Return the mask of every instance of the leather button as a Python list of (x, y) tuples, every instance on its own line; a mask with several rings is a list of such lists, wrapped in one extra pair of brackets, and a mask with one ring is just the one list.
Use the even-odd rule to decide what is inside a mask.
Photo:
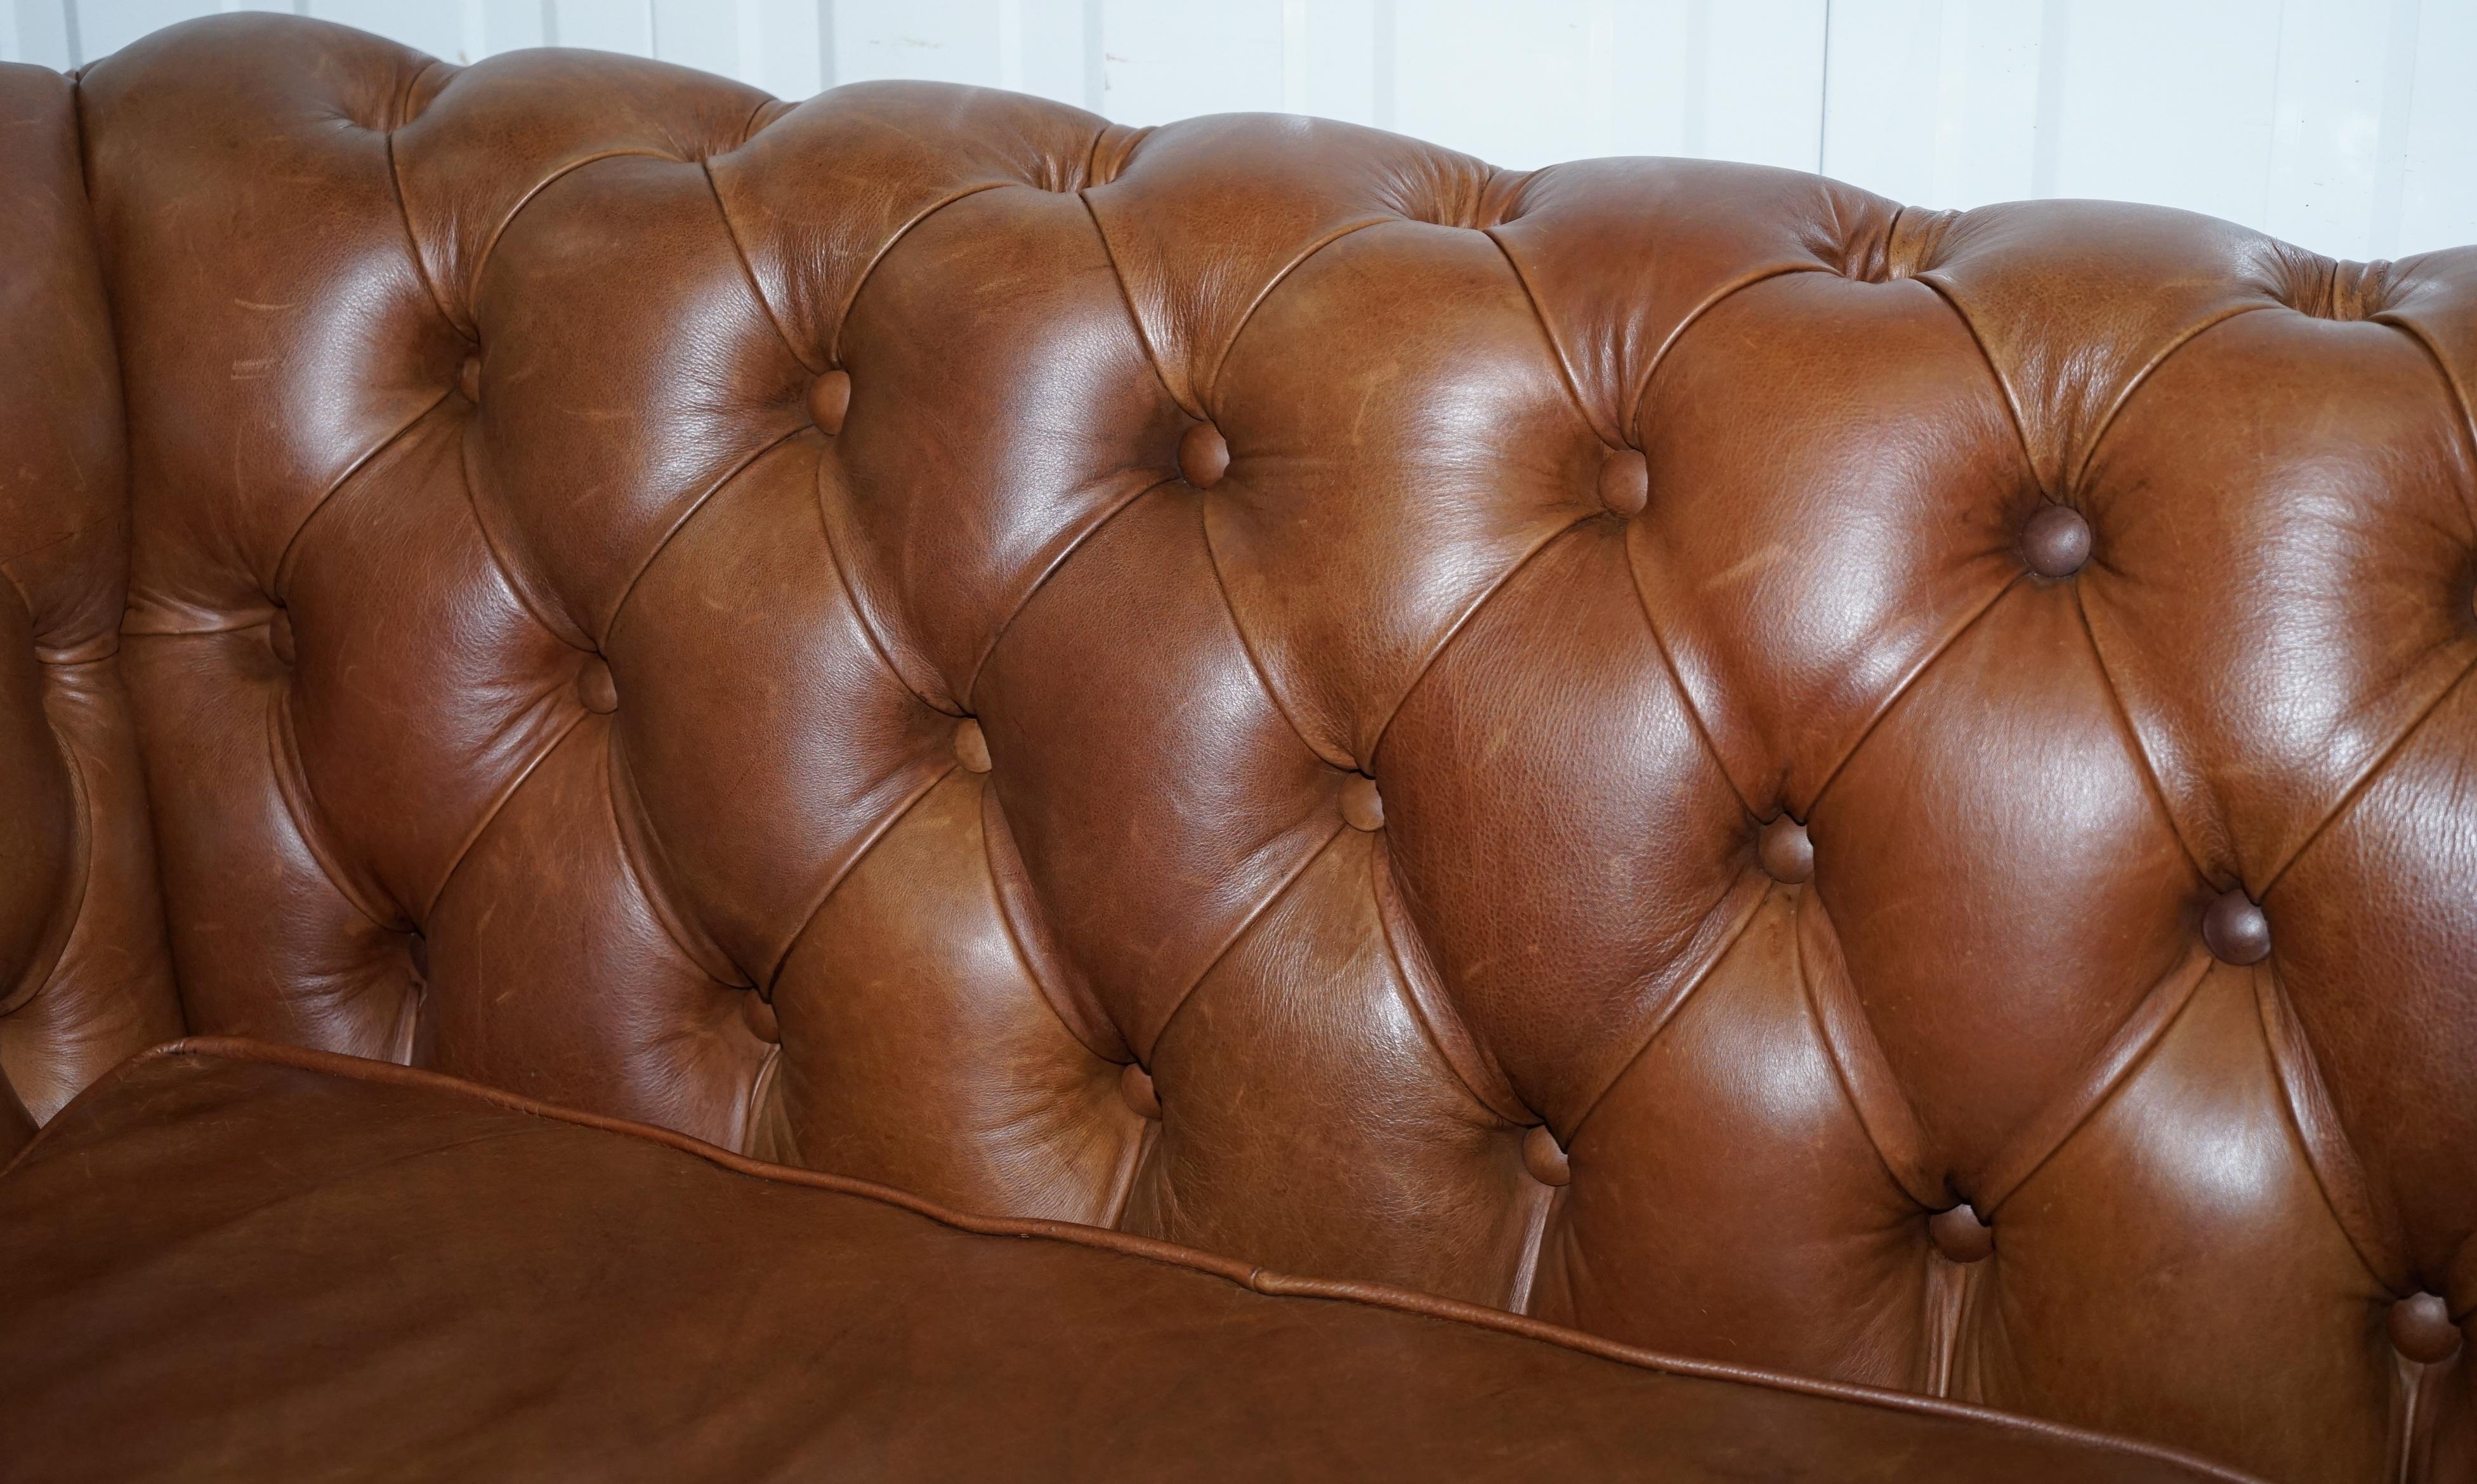
[(814, 425), (829, 436), (838, 435), (843, 428), (851, 398), (851, 379), (847, 372), (836, 368), (820, 375), (811, 389), (808, 400), (809, 413)]
[(1543, 1124), (1531, 1127), (1522, 1140), (1522, 1157), (1526, 1170), (1540, 1183), (1554, 1187), (1564, 1187), (1571, 1181), (1569, 1158), (1548, 1127)]
[(2243, 966), (2260, 962), (2270, 950), (2269, 928), (2264, 912), (2239, 889), (2219, 896), (2207, 908), (2203, 921), (2203, 933), (2207, 946), (2215, 957), (2231, 965)]
[(1609, 451), (1603, 460), (1598, 478), (1598, 493), (1603, 504), (1612, 513), (1622, 518), (1630, 518), (1641, 513), (1648, 503), (1649, 476), (1646, 458), (1641, 452), (1631, 448), (1619, 448)]
[(1182, 479), (1196, 489), (1208, 489), (1219, 482), (1226, 472), (1231, 458), (1225, 439), (1212, 423), (1199, 423), (1188, 428), (1181, 439), (1178, 450), (1178, 466)]
[(778, 1016), (773, 1006), (762, 995), (752, 990), (744, 994), (742, 1004), (744, 1021), (753, 1034), (764, 1042), (779, 1044), (781, 1039)]
[(2032, 570), (2047, 578), (2059, 578), (2075, 573), (2085, 565), (2090, 553), (2093, 539), (2087, 521), (2079, 513), (2065, 506), (2047, 504), (2030, 518), (2022, 532), (2022, 553)]
[(478, 404), (482, 368), (479, 354), (466, 356), (460, 368), (459, 377), (459, 390), (467, 401)]
[(269, 621), (267, 636), (270, 647), (276, 658), (288, 667), (296, 663), (296, 645), (292, 624), (287, 609), (277, 608)]
[(1929, 1235), (1935, 1246), (1946, 1259), (1958, 1264), (1974, 1263), (1988, 1258), (1995, 1249), (1991, 1226), (1982, 1220), (1970, 1205), (1964, 1203), (1928, 1218)]
[(972, 773), (988, 773), (992, 766), (984, 732), (977, 720), (966, 717), (956, 726), (954, 738), (954, 752), (962, 767)]
[(1374, 831), (1383, 827), (1386, 817), (1381, 795), (1374, 780), (1360, 774), (1351, 774), (1343, 783), (1339, 800), (1341, 816), (1351, 827), (1364, 831)]
[(2438, 1294), (2420, 1293), (2396, 1301), (2389, 1315), (2389, 1329), (2394, 1346), (2407, 1359), (2421, 1364), (2434, 1364), (2447, 1359), (2459, 1349), (2463, 1339), (2461, 1329), (2451, 1321), (2446, 1301)]
[(1121, 1095), (1129, 1108), (1148, 1119), (1159, 1119), (1162, 1116), (1161, 1104), (1152, 1078), (1140, 1065), (1131, 1062), (1122, 1069), (1120, 1083)]
[(1758, 839), (1758, 861), (1768, 875), (1785, 884), (1802, 884), (1813, 878), (1814, 851), (1806, 826), (1785, 814), (1764, 825)]
[(579, 700), (588, 711), (607, 716), (616, 710), (617, 700), (614, 681), (607, 662), (599, 655), (588, 656), (578, 677), (577, 692)]

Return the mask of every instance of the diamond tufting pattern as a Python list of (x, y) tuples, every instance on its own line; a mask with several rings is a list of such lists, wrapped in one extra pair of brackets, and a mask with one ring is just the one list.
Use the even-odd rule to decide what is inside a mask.
[(2468, 1478), (2477, 1451), (2465, 1325), (2477, 1294), (2477, 250), (2338, 265), (2223, 223), (2154, 208), (2048, 202), (1927, 214), (1808, 175), (1689, 161), (1599, 161), (1521, 173), (1343, 124), (1231, 116), (1133, 132), (1058, 104), (935, 85), (856, 85), (791, 107), (717, 79), (610, 56), (524, 53), (460, 69), (314, 22), (239, 17), (166, 32), (91, 69), (77, 101), (128, 406), (135, 531), (125, 637), (188, 1025), (413, 1063), (978, 1211), (1108, 1224), (1297, 1272), (1403, 1284), (1679, 1353), (1955, 1396), (2176, 1445), (2285, 1479)]

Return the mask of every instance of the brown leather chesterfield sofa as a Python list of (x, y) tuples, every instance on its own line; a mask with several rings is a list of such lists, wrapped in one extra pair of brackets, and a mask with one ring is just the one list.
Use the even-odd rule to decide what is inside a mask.
[(1033, 98), (935, 86), (851, 86), (796, 107), (717, 79), (607, 55), (528, 52), (460, 69), (330, 25), (240, 15), (165, 31), (81, 75), (0, 73), (0, 1473), (12, 1479), (836, 1478), (2477, 1479), (2477, 252), (2339, 264), (2212, 219), (2084, 202), (1927, 214), (1807, 175), (1686, 161), (1607, 161), (1521, 173), (1351, 126), (1243, 116), (1134, 130)]

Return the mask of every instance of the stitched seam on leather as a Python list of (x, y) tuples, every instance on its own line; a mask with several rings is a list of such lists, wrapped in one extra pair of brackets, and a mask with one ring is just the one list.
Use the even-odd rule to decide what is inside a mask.
[[(519, 789), (548, 756), (555, 752), (590, 714), (581, 709), (548, 741), (488, 802), (483, 814), (462, 841), (438, 885), (425, 903), (417, 928), (428, 923), (475, 846)], [(543, 692), (543, 699), (556, 692), (557, 688)]]
[[(770, 107), (783, 101), (773, 95), (765, 93), (750, 110), (744, 117), (738, 133), (738, 140), (730, 150), (717, 152), (727, 154), (745, 146), (762, 129), (758, 122), (759, 116)], [(699, 160), (701, 164), (707, 163), (711, 157)]]
[(461, 480), (467, 505), (484, 546), (502, 582), (520, 608), (553, 639), (566, 647), (591, 652), (591, 638), (579, 631), (574, 639), (557, 622), (538, 601), (528, 584), (522, 582), (483, 513), (477, 482), (473, 476), (470, 437), (460, 437), (458, 454)]
[[(1640, 1061), (1748, 932), (1769, 893), (1767, 889), (1744, 893), (1750, 898), (1723, 939), (1660, 1010), (1640, 1041), (1574, 1121), (1564, 1140), (1568, 1147), (1579, 1140), (1590, 1118)], [(1714, 904), (1714, 912), (1726, 905), (1730, 896), (1743, 891), (1745, 882), (1758, 873), (1750, 869), (1739, 875)]]
[(1263, 899), (1250, 909), (1178, 997), (1144, 1049), (1140, 1059), (1149, 1065), (1161, 1043), (1165, 1040), (1180, 1015), (1190, 1005), (1198, 989), (1248, 934), (1255, 924), (1282, 899), (1351, 827), (1338, 821), (1329, 835), (1314, 850), (1307, 852)]
[(1550, 347), (1566, 389), (1576, 408), (1595, 435), (1612, 447), (1626, 445), (1622, 433), (1604, 427), (1581, 391), (1580, 379), (1564, 342), (1547, 317), (1535, 286), (1517, 259), (1499, 237), (1500, 226), (1491, 226), (1483, 231), (1513, 273)]
[(2158, 805), (2170, 833), (2197, 876), (2206, 882), (2210, 875), (2164, 789), (2164, 781), (2139, 729), (2135, 723), (2104, 654), (2079, 583), (2073, 584), (2074, 607), (2092, 653), (2104, 692), (2129, 742), (2143, 782)]
[(1811, 264), (1777, 264), (1755, 269), (1722, 285), (1689, 311), (1671, 330), (1653, 354), (1641, 376), (1634, 384), (1630, 400), (1620, 410), (1631, 436), (1622, 441), (1639, 449), (1644, 446), (1640, 423), (1640, 409), (1654, 378), (1684, 336), (1706, 314), (1738, 292), (1773, 278), (1800, 272), (1831, 272), (1825, 265)]
[(1146, 1155), (1157, 1142), (1159, 1125), (1154, 1119), (1140, 1119), (1131, 1148), (1122, 1154), (1106, 1202), (1107, 1220), (1098, 1224), (1108, 1230), (1122, 1231)]
[[(2039, 1107), (1988, 1164), (1985, 1188), (1974, 1192), (1974, 1206), (1988, 1220), (2129, 1082), (2184, 1016), (2215, 962), (2206, 950), (2193, 949), (2185, 963), (2170, 970), (2149, 988), (2096, 1053), (2073, 1071), (2077, 1080)], [(2143, 1034), (2141, 1021), (2154, 1015), (2158, 1022)], [(2057, 1108), (2072, 1109), (2069, 1117), (2058, 1117)]]
[(449, 401), (453, 393), (442, 390), (436, 399), (352, 460), (295, 523), (267, 576), (271, 590), (280, 594), (288, 589), (289, 568), (296, 547), (310, 524), (349, 482), (396, 445)]
[(603, 160), (616, 158), (642, 158), (679, 163), (656, 151), (636, 148), (595, 151), (558, 165), (516, 200), (484, 241), (466, 280), (466, 320), (475, 325), (478, 340), (478, 319), (475, 304), (486, 268), (503, 236), (518, 215), (546, 189), (576, 170)]
[[(2334, 1221), (2374, 1282), (2402, 1298), (2414, 1290), (2407, 1284), (2408, 1267), (2399, 1246), (2379, 1230), (2361, 1230), (2334, 1193), (2335, 1180), (2350, 1180), (2366, 1198), (2364, 1216), (2373, 1220), (2371, 1194), (2363, 1160), (2343, 1128), (2333, 1128), (2334, 1157), (2347, 1165), (2346, 1174), (2325, 1169), (2325, 1161), (2308, 1128), (2297, 1091), (2298, 1084), (2309, 1084), (2326, 1109), (2332, 1105), (2327, 1086), (2279, 978), (2265, 964), (2255, 969), (2256, 1005), (2281, 1101), (2308, 1169)], [(2284, 1018), (2301, 1052), (2291, 1058), (2281, 1049), (2289, 1037), (2273, 1024)]]
[(2131, 377), (2097, 422), (2092, 434), (2082, 445), (2083, 455), (2070, 470), (2059, 469), (2066, 490), (2077, 493), (2108, 433), (2112, 431), (2136, 393), (2173, 356), (2209, 330), (2243, 314), (2285, 306), (2271, 303), (2235, 305), (2204, 319), (2169, 340)]
[[(1934, 1197), (1951, 1198), (1934, 1189), (1925, 1166), (1924, 1130), (1882, 1050), (1881, 1041), (1857, 996), (1842, 954), (1842, 981), (1847, 1002), (1837, 1015), (1826, 1007), (1821, 972), (1810, 963), (1805, 937), (1805, 913), (1818, 910), (1838, 947), (1839, 931), (1816, 891), (1802, 893), (1793, 911), (1791, 951), (1802, 1004), (1848, 1108), (1892, 1186), (1925, 1210), (1940, 1210)], [(1860, 1091), (1860, 1059), (1880, 1070), (1887, 1091), (1883, 1098), (1870, 1098)], [(1913, 1145), (1906, 1160), (1894, 1155), (1895, 1132), (1909, 1136)], [(1895, 1131), (1882, 1126), (1884, 1118), (1896, 1118), (1904, 1126)], [(1837, 1021), (1853, 1040), (1847, 1046), (1834, 1029)]]
[[(2371, 321), (2405, 333), (2418, 345), (2458, 406), (2463, 417), (2464, 458), (2477, 465), (2477, 402), (2472, 402), (2470, 392), (2444, 359), (2440, 351), (2422, 328), (2387, 311), (2372, 316)], [(2477, 510), (2472, 510), (2469, 487), (2464, 483), (2462, 490), (2464, 513), (2477, 519)]]
[[(686, 939), (687, 918), (659, 892), (649, 863), (640, 860), (629, 845), (629, 831), (619, 818), (622, 765), (615, 724), (606, 733), (604, 744), (606, 805), (615, 854), (661, 930), (688, 965), (719, 988), (736, 992), (751, 990), (754, 985), (726, 979), (713, 973), (708, 955), (691, 946)], [(737, 972), (738, 968), (716, 943), (713, 952)], [(650, 838), (654, 829), (651, 818), (641, 818), (639, 826)], [(658, 839), (652, 842), (660, 849)]]
[[(1390, 871), (1390, 849), (1379, 840), (1372, 844), (1370, 855), (1370, 903), (1397, 983), (1396, 991), (1435, 1055), (1474, 1106), (1490, 1118), (1519, 1127), (1525, 1121), (1513, 1117), (1480, 1093), (1475, 1081), (1447, 1047), (1445, 1039), (1432, 1022), (1429, 1012), (1414, 986), (1414, 977), (1406, 963), (1379, 893), (1383, 889), (1374, 882), (1377, 873)], [(1463, 1038), (1476, 1049), (1479, 1039), (1464, 1024)], [(1450, 1014), (1450, 1005), (1441, 1009)]]
[[(1908, 1393), (1664, 1354), (1479, 1305), (1371, 1282), (1294, 1277), (1191, 1247), (1078, 1223), (1037, 1219), (978, 1217), (881, 1183), (750, 1160), (683, 1133), (631, 1120), (585, 1113), (432, 1071), (234, 1037), (190, 1037), (136, 1054), (71, 1101), (72, 1109), (154, 1061), (188, 1056), (292, 1067), (353, 1080), (390, 1084), (459, 1096), (509, 1112), (658, 1144), (748, 1179), (828, 1192), (900, 1209), (966, 1233), (1049, 1240), (1215, 1276), (1269, 1296), (1310, 1296), (1411, 1314), (1506, 1334), (1646, 1371), (1735, 1382), (1912, 1414), (1952, 1419), (2178, 1465), (2227, 1484), (2265, 1484), (2256, 1477), (2164, 1445), (2113, 1436), (2051, 1421)], [(56, 1116), (0, 1171), (0, 1178), (21, 1164), (63, 1119)]]
[(1537, 1291), (1540, 1264), (1545, 1255), (1547, 1237), (1557, 1207), (1563, 1197), (1563, 1188), (1545, 1186), (1534, 1180), (1528, 1199), (1531, 1208), (1524, 1218), (1524, 1235), (1503, 1306), (1508, 1313), (1530, 1317)]
[(2266, 898), (2285, 876), (2288, 870), (2344, 815), (2364, 796), (2448, 699), (2477, 671), (2477, 658), (2473, 660), (2443, 687), (2341, 792), (2340, 797), (2267, 877), (2257, 898)]
[(1814, 790), (1808, 808), (1810, 817), (1831, 787), (1858, 752), (1937, 662), (1942, 658), (2023, 580), (2023, 573), (2007, 579), (1983, 604), (1944, 636), (1890, 691), (1836, 763), (1827, 770)]
[(1308, 261), (1333, 243), (1363, 229), (1406, 219), (1398, 216), (1378, 216), (1345, 224), (1312, 241), (1273, 274), (1249, 302), (1218, 348), (1205, 384), (1195, 389), (1199, 406), (1205, 408), (1210, 418), (1210, 405), (1217, 392), (1219, 380), (1239, 339), (1276, 289)]
[(1698, 702), (1685, 679), (1659, 627), (1635, 557), (1634, 524), (1629, 521), (1624, 553), (1626, 570), (1656, 652), (1679, 698), (1680, 705), (1707, 757), (1749, 818), (1764, 817), (1751, 804), (1747, 793), (1732, 772), (1728, 761), (1717, 746)]
[(2004, 404), (2031, 481), (2047, 499), (2054, 500), (2058, 491), (2048, 489), (2030, 441), (2025, 414), (2016, 389), (1996, 364), (1977, 323), (1933, 270), (1911, 276), (1936, 294), (1963, 326), (1991, 378)]
[(750, 470), (769, 454), (797, 438), (806, 426), (795, 426), (752, 450), (719, 475), (682, 511), (633, 571), (603, 622), (596, 643), (607, 649), (629, 602), (643, 578), (687, 525), (733, 481)]
[(272, 687), (268, 715), (268, 758), (272, 787), (293, 831), (330, 887), (372, 925), (385, 932), (399, 933), (405, 929), (390, 924), (390, 916), (365, 894), (353, 872), (348, 871), (326, 837), (326, 815), (312, 790), (291, 723), (288, 683)]
[[(424, 258), (421, 243), (411, 217), (409, 203), (405, 195), (395, 147), (395, 128), (390, 126), (382, 136), (391, 193), (399, 210), (399, 220), (405, 231), (408, 251), (417, 278), (448, 327), (468, 342), (476, 338), (464, 322), (460, 322), (449, 307)], [(425, 66), (414, 77), (409, 87), (417, 86), (419, 79), (431, 69)], [(429, 66), (439, 65), (434, 61)]]
[(857, 844), (838, 868), (831, 871), (794, 932), (786, 940), (784, 948), (758, 984), (763, 998), (771, 1004), (784, 968), (838, 890), (872, 852), (879, 843), (932, 792), (962, 768), (960, 763), (949, 763), (919, 788), (900, 801)]
[(828, 461), (832, 456), (831, 447), (820, 447), (812, 482), (813, 501), (820, 525), (821, 540), (829, 558), (829, 566), (854, 616), (854, 620), (870, 648), (896, 686), (923, 706), (941, 715), (946, 713), (914, 688), (892, 658), (891, 652), (856, 583), (835, 538), (827, 512), (825, 489)]
[(1371, 767), (1395, 720), (1444, 653), (1463, 635), (1483, 607), (1498, 596), (1525, 567), (1564, 536), (1597, 521), (1601, 513), (1593, 512), (1547, 533), (1523, 553), (1464, 609), (1420, 662), (1377, 730), (1366, 754)]
[[(2187, 971), (2190, 981), (2181, 992), (2181, 1001), (2139, 1049), (2124, 1057), (2112, 1075), (2087, 1098), (2087, 1105), (2055, 1136), (2047, 1151), (2022, 1165), (2017, 1174), (2011, 1174), (2003, 1188), (1992, 1193), (1983, 1216), (1991, 1222), (2005, 1203), (2026, 1187), (2056, 1155), (2136, 1078), (2199, 999), (2202, 984), (2209, 976), (2214, 961), (2206, 952), (2198, 955), (2196, 964)], [(2173, 985), (2173, 975), (2163, 983), (2163, 988)]]
[(699, 165), (733, 254), (766, 319), (795, 362), (813, 375), (821, 374), (828, 368), (810, 364), (790, 336), (781, 314), (768, 295), (753, 265), (742, 238), (720, 194), (718, 185), (712, 172), (710, 160), (700, 160)]
[(878, 267), (900, 241), (932, 216), (953, 204), (985, 191), (1023, 184), (1016, 181), (999, 180), (971, 185), (935, 201), (893, 230), (863, 266), (835, 314), (832, 339), (827, 348), (830, 365), (841, 365), (840, 344), (849, 316), (858, 299)]
[(977, 686), (987, 667), (1013, 625), (1037, 596), (1088, 541), (1141, 499), (1177, 482), (1173, 475), (1135, 490), (1073, 535), (1005, 615), (976, 661), (961, 699), (966, 713), (976, 713)]
[(1339, 757), (1325, 751), (1311, 741), (1272, 678), (1239, 616), (1221, 567), (1211, 531), (1211, 491), (1201, 491), (1198, 500), (1198, 523), (1205, 551), (1225, 614), (1241, 649), (1272, 706), (1312, 757), (1344, 770), (1357, 770), (1359, 761), (1344, 752)]
[(1204, 415), (1199, 407), (1179, 393), (1171, 385), (1161, 350), (1153, 341), (1107, 231), (1089, 198), (1089, 187), (1076, 192), (1099, 241), (1138, 345), (1165, 394), (1184, 414), (1200, 418)]
[[(1006, 893), (997, 882), (998, 868), (992, 857), (994, 835), (984, 823), (981, 860), (988, 876), (992, 905), (1013, 954), (1022, 971), (1068, 1038), (1105, 1065), (1122, 1065), (1103, 1053), (1061, 1005), (1068, 997), (1063, 988), (1054, 988), (1041, 973), (1033, 954), (1026, 949), (1013, 913), (1008, 910)], [(993, 785), (983, 779), (981, 808), (997, 812), (1003, 824), (1003, 803), (997, 798)], [(1117, 1031), (1121, 1043), (1125, 1040), (1123, 1031)]]
[(744, 1157), (755, 1158), (753, 1145), (763, 1124), (763, 1111), (769, 1098), (779, 1098), (778, 1085), (783, 1048), (778, 1041), (768, 1045), (762, 1056), (759, 1068), (742, 1101), (741, 1122), (737, 1151)]

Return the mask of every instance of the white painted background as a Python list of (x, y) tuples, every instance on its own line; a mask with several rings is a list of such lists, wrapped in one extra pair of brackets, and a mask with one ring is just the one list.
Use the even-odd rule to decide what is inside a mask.
[[(2477, 240), (2477, 0), (277, 0), (272, 4), (377, 31), (451, 61), (546, 43), (642, 53), (740, 77), (784, 97), (863, 78), (933, 78), (1022, 88), (1138, 124), (1228, 110), (1297, 111), (1394, 128), (1517, 167), (1605, 154), (1689, 154), (1817, 169), (1908, 202), (1954, 208), (2020, 197), (2100, 196), (2172, 204), (2236, 219), (2336, 257), (2384, 258)], [(75, 66), (173, 20), (242, 4), (226, 0), (0, 0), (0, 58)]]

